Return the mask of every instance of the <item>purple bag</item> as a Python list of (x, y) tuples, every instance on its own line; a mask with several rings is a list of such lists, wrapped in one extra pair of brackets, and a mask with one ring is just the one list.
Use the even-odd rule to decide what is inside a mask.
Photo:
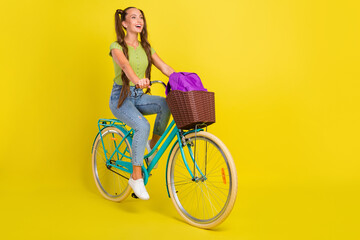
[(186, 92), (189, 91), (195, 91), (193, 90), (200, 91), (206, 91), (208, 90), (204, 88), (202, 83), (199, 77), (196, 73), (184, 72), (173, 72), (169, 77), (169, 81), (166, 87), (166, 96), (170, 92), (170, 88), (172, 90), (178, 90)]

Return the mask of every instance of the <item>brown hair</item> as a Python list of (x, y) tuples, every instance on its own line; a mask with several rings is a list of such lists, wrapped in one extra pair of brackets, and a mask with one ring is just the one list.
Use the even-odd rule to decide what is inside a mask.
[[(117, 41), (121, 46), (125, 57), (129, 60), (128, 52), (128, 48), (126, 43), (124, 39), (125, 37), (125, 33), (122, 26), (121, 22), (125, 21), (126, 16), (127, 14), (127, 10), (131, 8), (136, 8), (134, 7), (129, 7), (123, 10), (117, 8), (115, 15), (115, 28), (117, 37)], [(150, 80), (151, 74), (152, 59), (151, 56), (151, 46), (147, 39), (148, 37), (147, 26), (145, 16), (142, 10), (138, 9), (141, 13), (143, 17), (144, 23), (143, 29), (140, 34), (141, 44), (147, 56), (148, 60), (148, 65), (144, 76)], [(117, 108), (119, 108), (129, 94), (130, 90), (129, 80), (123, 70), (121, 76), (123, 82), (123, 86), (121, 90), (120, 98), (119, 99)], [(150, 88), (147, 88), (146, 93), (150, 93)], [(121, 18), (118, 16), (121, 15)]]

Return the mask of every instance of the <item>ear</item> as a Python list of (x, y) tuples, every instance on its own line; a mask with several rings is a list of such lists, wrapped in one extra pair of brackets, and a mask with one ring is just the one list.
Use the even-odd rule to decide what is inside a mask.
[(123, 27), (126, 29), (127, 29), (126, 25), (124, 21), (121, 22)]

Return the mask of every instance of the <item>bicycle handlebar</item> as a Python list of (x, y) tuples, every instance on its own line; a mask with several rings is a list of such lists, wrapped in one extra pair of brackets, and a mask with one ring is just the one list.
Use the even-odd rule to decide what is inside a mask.
[(167, 85), (162, 81), (158, 80), (154, 80), (156, 81), (150, 81), (150, 85), (155, 84), (153, 83), (158, 83), (163, 85), (165, 89)]
[[(166, 85), (163, 81), (159, 80), (153, 80), (155, 81), (150, 81), (150, 87), (153, 83), (154, 84), (158, 83), (163, 85), (165, 89), (166, 87)], [(137, 86), (136, 84), (136, 88), (139, 88), (138, 84)]]

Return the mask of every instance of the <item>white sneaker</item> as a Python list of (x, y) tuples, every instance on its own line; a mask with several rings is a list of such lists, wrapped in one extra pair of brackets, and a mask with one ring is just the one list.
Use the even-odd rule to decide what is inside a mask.
[[(154, 153), (148, 158), (148, 164), (149, 166), (151, 162), (154, 157), (158, 151), (157, 148)], [(148, 153), (150, 153), (152, 149), (151, 150), (150, 143), (151, 140), (148, 140), (146, 146), (146, 150), (147, 148)], [(154, 169), (158, 167), (158, 161), (154, 167)]]
[(143, 200), (148, 200), (150, 198), (149, 195), (146, 190), (143, 179), (141, 178), (136, 180), (132, 179), (132, 176), (131, 176), (128, 182), (137, 197)]

